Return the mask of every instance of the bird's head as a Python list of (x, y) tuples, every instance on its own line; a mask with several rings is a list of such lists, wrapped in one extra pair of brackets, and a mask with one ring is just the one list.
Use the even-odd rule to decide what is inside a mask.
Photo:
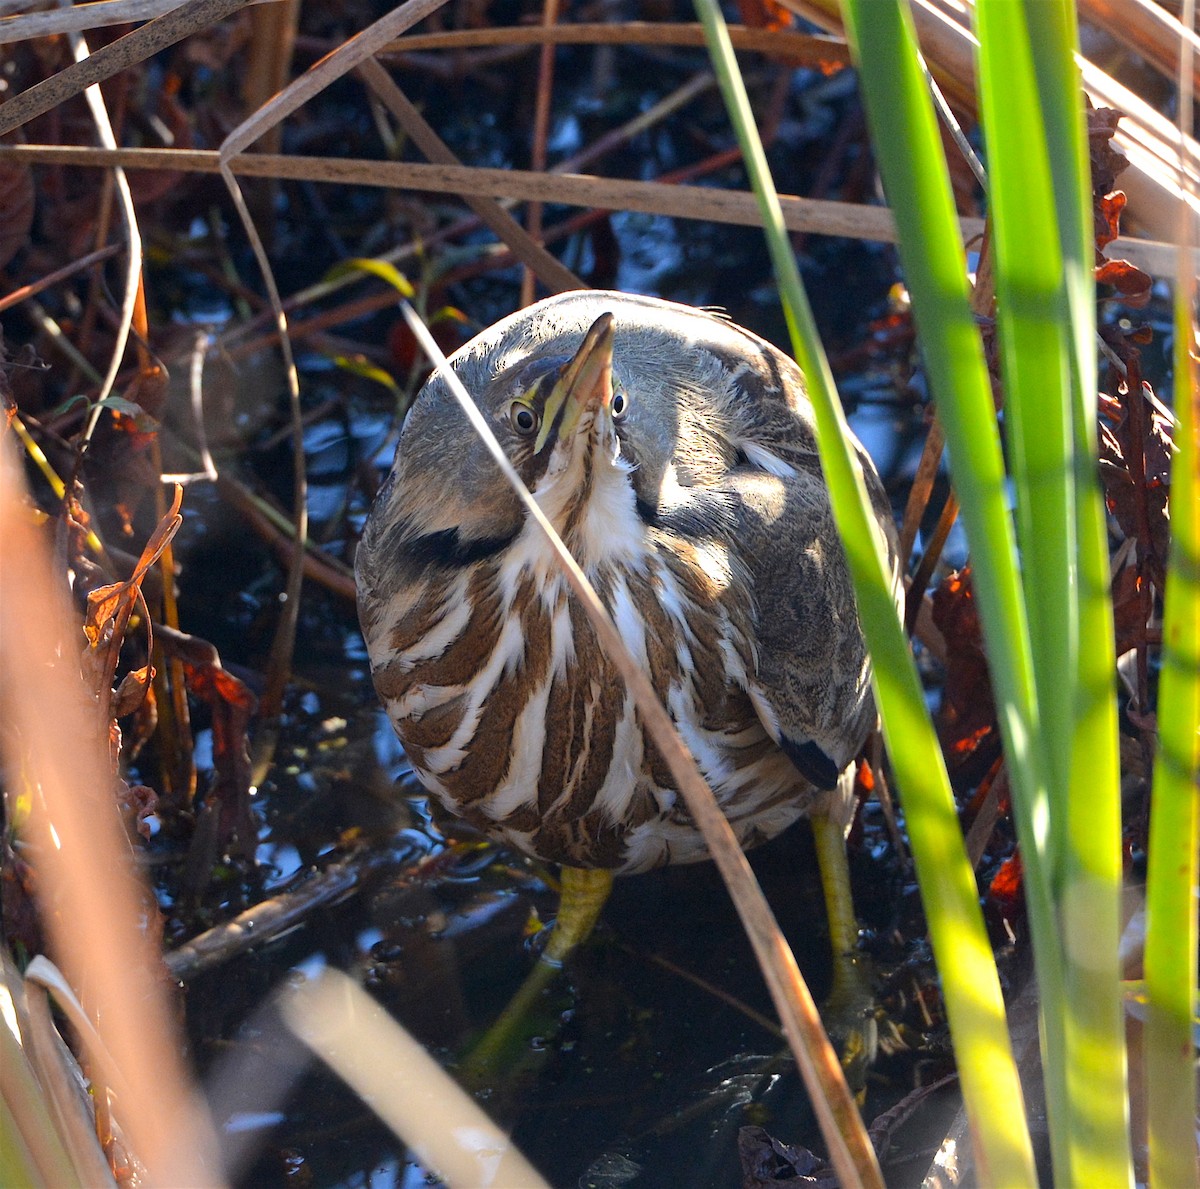
[[(574, 536), (577, 553), (590, 520), (603, 518), (611, 529), (619, 518), (636, 519), (635, 498), (631, 481), (633, 442), (622, 449), (622, 437), (630, 420), (633, 396), (613, 367), (616, 318), (611, 310), (600, 309), (582, 332), (558, 333), (562, 329), (530, 318), (518, 319), (498, 341), (489, 333), (450, 361), (521, 478), (563, 536)], [(391, 478), (374, 511), (368, 534), (390, 538), (381, 555), (399, 557), (408, 543), (437, 542), (468, 558), (518, 535), (526, 517), (519, 500), (454, 401), (444, 378), (435, 375), (418, 396), (404, 425)], [(647, 456), (655, 452), (652, 441), (641, 450)]]
[[(653, 299), (614, 293), (578, 292), (549, 299), (497, 323), (455, 354), (449, 362), (483, 414), (519, 475), (584, 564), (636, 548), (660, 512), (691, 500), (690, 493), (713, 487), (737, 459), (752, 407), (741, 399), (741, 384), (766, 348), (759, 340), (709, 314)], [(416, 398), (403, 428), (391, 479), (378, 500), (365, 533), (366, 555), (390, 566), (404, 558), (453, 560), (480, 557), (514, 539), (525, 525), (526, 512), (451, 395), (444, 377), (435, 373)], [(724, 507), (718, 502), (705, 511), (719, 515)]]

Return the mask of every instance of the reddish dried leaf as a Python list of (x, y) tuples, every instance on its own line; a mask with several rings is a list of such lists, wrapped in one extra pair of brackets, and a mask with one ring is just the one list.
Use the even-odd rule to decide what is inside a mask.
[(1139, 574), (1136, 566), (1130, 565), (1124, 567), (1118, 574), (1113, 584), (1112, 594), (1117, 653), (1122, 654), (1145, 640), (1146, 627), (1151, 609), (1148, 604), (1146, 578)]
[(1113, 147), (1112, 138), (1122, 116), (1121, 112), (1108, 108), (1092, 108), (1087, 112), (1090, 161), (1094, 194), (1105, 195), (1114, 189), (1116, 179), (1128, 166), (1129, 162), (1123, 153)]
[(1152, 278), (1126, 260), (1107, 260), (1094, 271), (1097, 283), (1111, 285), (1118, 291), (1124, 304), (1135, 307), (1147, 305), (1151, 296)]
[(856, 794), (861, 799), (870, 796), (874, 791), (876, 784), (876, 779), (871, 765), (865, 760), (859, 763), (856, 774)]
[(222, 667), (217, 649), (208, 641), (178, 632), (161, 632), (159, 638), (165, 650), (182, 662), (188, 689), (211, 707), (214, 778), (205, 796), (205, 810), (215, 813), (217, 845), (224, 850), (237, 849), (246, 857), (252, 857), (256, 841), (256, 831), (250, 805), (250, 785), (251, 771), (247, 738), (249, 723), (257, 707), (257, 700), (246, 685)]
[(979, 618), (972, 594), (969, 567), (947, 576), (933, 595), (932, 618), (946, 642), (946, 677), (938, 723), (939, 734), (953, 773), (957, 775), (969, 775), (982, 765), (990, 765), (998, 744), (997, 724), (987, 662), (984, 652)]
[[(1145, 471), (1148, 486), (1164, 486), (1169, 484), (1172, 461), (1177, 451), (1173, 438), (1173, 424), (1167, 415), (1154, 408), (1151, 414), (1144, 441)], [(1148, 390), (1149, 384), (1143, 386)]]
[(213, 705), (220, 702), (239, 710), (251, 712), (256, 708), (256, 700), (253, 694), (241, 680), (222, 667), (214, 649), (211, 661), (205, 664), (189, 663), (189, 687), (196, 696)]
[[(1151, 566), (1151, 577), (1162, 582), (1169, 548), (1169, 486), (1171, 461), (1175, 452), (1170, 417), (1161, 407), (1149, 385), (1140, 380), (1140, 353), (1120, 332), (1104, 334), (1105, 340), (1114, 345), (1126, 367), (1128, 380), (1113, 394), (1105, 394), (1101, 404), (1100, 443), (1100, 474), (1107, 506), (1125, 535), (1136, 539), (1142, 544), (1141, 558)], [(1138, 404), (1134, 405), (1131, 390), (1139, 393)]]
[(738, 8), (742, 21), (746, 26), (778, 31), (790, 28), (792, 23), (792, 14), (784, 5), (774, 0), (738, 0)]
[(0, 161), (0, 268), (4, 267), (26, 244), (33, 221), (35, 195), (32, 172), (29, 166), (13, 161)]
[(118, 719), (135, 712), (142, 705), (154, 676), (154, 669), (148, 665), (126, 673), (116, 690), (110, 710), (112, 717)]
[(1015, 851), (1002, 864), (989, 886), (989, 899), (1000, 906), (1010, 909), (1015, 908), (1021, 901), (1023, 866), (1019, 851)]
[(99, 648), (106, 629), (119, 615), (123, 605), (133, 597), (130, 582), (120, 582), (99, 587), (90, 592), (87, 598), (87, 609), (83, 629), (92, 648)]
[(1124, 191), (1115, 190), (1095, 200), (1094, 207), (1094, 232), (1097, 248), (1101, 249), (1120, 235), (1120, 218), (1127, 201)]
[(137, 374), (124, 394), (125, 400), (149, 416), (113, 416), (124, 432), (143, 435), (150, 441), (156, 432), (162, 416), (168, 390), (169, 378), (166, 368), (157, 364), (152, 364)]

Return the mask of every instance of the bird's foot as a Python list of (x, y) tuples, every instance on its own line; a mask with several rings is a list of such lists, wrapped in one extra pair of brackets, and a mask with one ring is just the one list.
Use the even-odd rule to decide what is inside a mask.
[(590, 935), (611, 890), (613, 879), (612, 871), (563, 867), (559, 911), (547, 943), (533, 969), (500, 1015), (468, 1053), (459, 1068), (459, 1074), (464, 1083), (477, 1089), (503, 1079), (507, 1071), (516, 1071), (528, 1057), (531, 1038), (536, 1034), (542, 1037), (556, 1029), (559, 1012), (545, 1013), (547, 991), (551, 989), (568, 955)]
[(849, 953), (836, 956), (833, 985), (829, 995), (821, 1006), (821, 1015), (827, 1032), (838, 1051), (844, 1075), (852, 1092), (861, 1103), (865, 1091), (866, 1073), (875, 1060), (878, 1044), (877, 1006), (874, 975), (869, 961), (863, 954)]

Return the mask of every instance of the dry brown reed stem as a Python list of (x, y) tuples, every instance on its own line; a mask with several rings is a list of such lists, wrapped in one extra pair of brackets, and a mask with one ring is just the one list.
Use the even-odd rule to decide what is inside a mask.
[[(538, 75), (533, 122), (530, 163), (532, 171), (545, 172), (548, 155), (547, 149), (555, 63), (554, 45), (546, 41), (539, 49)], [(534, 200), (526, 206), (526, 224), (530, 237), (536, 242), (542, 242), (543, 222), (543, 203)], [(522, 308), (532, 304), (535, 296), (535, 277), (530, 269), (524, 268), (518, 305)], [(542, 26), (551, 29), (558, 23), (559, 0), (543, 0)]]
[(188, 0), (178, 8), (151, 21), (45, 80), (34, 85), (0, 106), (0, 134), (10, 131), (37, 116), (51, 110), (94, 84), (101, 82), (171, 46), (195, 32), (245, 7), (250, 0)]
[[(1178, 207), (1187, 205), (1193, 227), (1200, 219), (1200, 201), (1196, 196), (1196, 179), (1200, 171), (1200, 147), (1192, 136), (1181, 140), (1178, 129), (1146, 102), (1084, 57), (1076, 56), (1086, 94), (1098, 106), (1115, 108), (1124, 114), (1113, 141), (1128, 157), (1131, 165), (1122, 176), (1122, 187), (1131, 197), (1126, 216), (1138, 221), (1152, 238), (1177, 241)], [(941, 88), (965, 111), (975, 111), (975, 37), (967, 26), (971, 8), (954, 0), (913, 0), (912, 11), (921, 47)], [(784, 5), (831, 32), (842, 33), (839, 0), (780, 0)], [(1190, 187), (1179, 186), (1180, 145), (1191, 181)], [(1155, 275), (1171, 275), (1160, 270)]]
[[(930, 535), (923, 555), (913, 574), (906, 596), (904, 627), (911, 637), (915, 631), (917, 620), (920, 613), (923, 599), (937, 566), (949, 535), (958, 516), (959, 502), (952, 489), (947, 495), (934, 530)], [(930, 432), (930, 440), (942, 437), (942, 431), (935, 423)]]
[[(229, 167), (237, 176), (278, 178), (460, 195), (475, 194), (607, 209), (634, 211), (745, 226), (761, 225), (755, 198), (748, 192), (550, 172), (539, 174), (526, 171), (337, 158), (252, 154), (231, 158)], [(75, 146), (16, 145), (0, 147), (0, 160), (12, 159), (34, 164), (68, 164), (209, 173), (219, 172), (219, 154), (211, 150), (137, 149), (108, 150)], [(888, 208), (780, 195), (785, 224), (789, 230), (884, 242), (897, 242), (894, 219)], [(977, 218), (961, 218), (960, 225), (965, 241), (981, 233), (983, 221)]]
[(229, 162), (253, 143), (268, 129), (273, 127), (331, 84), (373, 56), (381, 47), (442, 7), (446, 0), (408, 0), (336, 48), (293, 81), (229, 134), (221, 146), (220, 155), (223, 162)]
[(364, 850), (357, 852), (306, 879), (298, 886), (258, 902), (235, 917), (203, 932), (164, 955), (164, 962), (173, 977), (184, 982), (229, 961), (238, 955), (263, 945), (307, 918), (320, 906), (344, 900), (356, 891), (367, 877), (395, 860), (387, 849)]
[(6, 1046), (0, 1064), (0, 1088), (19, 1132), (44, 1180), (52, 1185), (84, 1184), (91, 1189), (116, 1189), (116, 1183), (97, 1134), (95, 1113), (89, 1102), (81, 1069), (54, 1024), (45, 988), (22, 977), (6, 951), (0, 954), (0, 993), (9, 995), (21, 1040), (19, 1051)]
[(907, 500), (901, 527), (899, 543), (899, 555), (907, 566), (912, 554), (919, 528), (929, 501), (940, 467), (945, 443), (944, 432), (935, 418), (929, 426), (921, 456)]
[(269, 655), (264, 691), (260, 700), (260, 724), (254, 740), (253, 783), (261, 783), (273, 759), (286, 683), (289, 676), (298, 620), (308, 522), (307, 481), (298, 377), (288, 334), (286, 317), (267, 253), (234, 173), (233, 164), (243, 159), (247, 148), (331, 84), (373, 56), (379, 47), (439, 9), (446, 0), (407, 0), (354, 36), (292, 81), (228, 134), (218, 152), (218, 167), (255, 256), (275, 318), (287, 379), (291, 425), (293, 429), (293, 491), (295, 542), (290, 560), (283, 605)]
[(89, 1006), (100, 1027), (114, 1067), (101, 1069), (102, 1081), (128, 1086), (129, 1099), (118, 1104), (122, 1126), (156, 1186), (218, 1184), (215, 1143), (181, 1060), (181, 1043), (167, 1005), (159, 955), (138, 923), (153, 900), (140, 889), (133, 873), (129, 844), (119, 820), (109, 763), (107, 723), (101, 722), (81, 683), (78, 664), (85, 640), (60, 578), (55, 577), (43, 537), (34, 529), (18, 464), (8, 437), (0, 441), (0, 719), (7, 729), (0, 737), (10, 786), (27, 780), (34, 790), (28, 833), (40, 878), (40, 905), (56, 958), (74, 987), (85, 988)]
[(451, 1189), (550, 1189), (542, 1177), (467, 1091), (463, 1090), (410, 1033), (348, 976), (328, 968), (319, 977), (295, 988), (281, 998), (282, 1014), (290, 1029), (361, 1097), (412, 1152), (421, 1165)]
[[(294, 341), (304, 341), (317, 350), (330, 354), (322, 342), (323, 331), (396, 304), (395, 292), (389, 287), (346, 302), (334, 308), (289, 324), (289, 333)], [(224, 333), (218, 342), (235, 344), (221, 349), (230, 361), (238, 361), (274, 345), (278, 341), (276, 332), (261, 333), (252, 338), (242, 338), (270, 322), (271, 314), (268, 310)], [(488, 272), (509, 268), (522, 261), (509, 246), (499, 244), (483, 252), (474, 261), (455, 266), (438, 275), (439, 284), (449, 286)], [(409, 244), (384, 254), (381, 258), (395, 263), (475, 230), (481, 221), (467, 217), (432, 234), (419, 245)], [(728, 167), (740, 159), (740, 149), (732, 148), (714, 154), (703, 161), (663, 175), (661, 182), (689, 181)], [(550, 244), (584, 231), (609, 214), (605, 209), (595, 208), (575, 214), (549, 227), (544, 234), (545, 243)], [(327, 287), (319, 286), (298, 292), (285, 299), (284, 308), (290, 312), (323, 295)], [(346, 283), (370, 281), (370, 274), (347, 274)]]
[[(102, 405), (114, 387), (128, 341), (141, 282), (142, 242), (131, 192), (124, 170), (118, 166), (111, 171), (114, 195), (127, 241), (127, 256), (125, 274), (125, 292), (122, 300), (119, 322), (108, 367), (87, 420), (80, 444), (80, 452), (86, 451), (101, 415)], [(86, 89), (85, 98), (102, 147), (115, 150), (117, 142), (100, 86), (94, 84)], [(71, 34), (72, 49), (77, 65), (86, 66), (91, 59), (89, 48), (81, 35)], [(89, 312), (95, 307), (95, 303), (89, 303)]]
[[(299, 24), (300, 0), (279, 0), (273, 4), (256, 8), (250, 13), (251, 35), (242, 93), (247, 113), (256, 110), (288, 82)], [(282, 146), (282, 128), (278, 125), (264, 134), (262, 149), (268, 152), (279, 152)]]
[[(553, 255), (536, 245), (516, 221), (507, 216), (506, 203), (485, 199), (509, 218), (509, 223), (491, 225), (508, 250), (451, 270), (439, 279), (448, 283), (492, 269), (508, 268), (515, 262), (528, 263), (551, 290), (559, 283), (569, 288), (580, 287), (581, 282), (566, 286), (566, 279), (575, 277)], [(675, 91), (550, 169), (552, 173), (568, 173), (594, 160), (649, 129), (716, 83), (710, 72), (701, 72), (682, 84)], [(409, 242), (380, 254), (379, 259), (395, 265), (473, 232), (484, 222), (477, 214), (453, 222), (415, 243)], [(222, 333), (217, 344), (233, 358), (240, 358), (252, 344), (255, 350), (275, 342), (275, 334), (266, 334), (234, 348), (229, 346), (269, 323), (273, 314), (267, 309)], [(662, 175), (658, 182), (676, 184), (710, 174), (741, 159), (737, 147), (714, 154), (702, 161)], [(346, 286), (367, 280), (367, 274), (350, 272), (301, 290), (284, 299), (283, 306), (286, 313)], [(443, 161), (443, 153), (453, 156), (417, 112), (418, 121), (404, 122), (405, 131), (431, 160)], [(566, 219), (547, 230), (542, 238), (547, 244), (585, 229), (608, 212), (598, 209)], [(324, 316), (323, 325), (334, 325), (351, 317), (350, 311), (368, 312), (382, 308), (394, 298), (378, 294), (346, 305), (344, 317), (335, 310)], [(290, 326), (290, 333), (297, 339), (310, 336), (316, 324), (308, 321)], [(391, 112), (398, 119), (406, 120), (412, 103), (400, 93), (402, 101)], [(527, 242), (529, 257), (516, 254), (518, 242)], [(357, 71), (362, 75), (378, 59), (370, 59)], [(257, 295), (246, 291), (247, 299), (262, 305)], [(472, 197), (464, 194), (463, 201), (471, 207)], [(436, 153), (429, 147), (436, 142), (442, 149)]]
[[(271, 522), (245, 487), (221, 474), (216, 481), (217, 490), (226, 501), (239, 510), (251, 529), (265, 541), (284, 565), (290, 565), (297, 547), (294, 532), (288, 534)], [(341, 598), (353, 603), (356, 597), (353, 576), (333, 558), (317, 547), (309, 544), (302, 551), (302, 565), (304, 575)]]
[(1151, 0), (1082, 0), (1080, 7), (1082, 19), (1107, 31), (1117, 40), (1135, 50), (1140, 56), (1173, 82), (1178, 81), (1180, 47), (1188, 43), (1194, 56), (1189, 71), (1194, 89), (1200, 88), (1200, 39), (1194, 29), (1189, 29), (1163, 5)]
[[(311, 341), (313, 336), (331, 328), (396, 305), (397, 292), (389, 287), (346, 301), (335, 307), (289, 324), (289, 333), (294, 341)], [(249, 340), (231, 333), (227, 337), (234, 344), (222, 350), (222, 356), (232, 362), (241, 361), (275, 345), (279, 334), (273, 328)], [(250, 331), (272, 321), (268, 313), (254, 320), (253, 325), (238, 327), (240, 331)], [(358, 279), (370, 280), (370, 274), (362, 273)], [(290, 306), (293, 310), (299, 302)], [(511, 260), (506, 253), (505, 260)]]
[[(631, 22), (618, 22), (484, 28), (411, 35), (382, 47), (381, 55), (449, 49), (458, 50), (549, 44), (558, 45), (601, 45), (706, 48), (703, 27), (697, 23)], [(850, 64), (849, 50), (843, 38), (730, 25), (729, 33), (734, 49), (768, 54), (792, 64), (819, 68)]]
[[(40, 37), (75, 32), (85, 32), (91, 29), (155, 19), (179, 8), (184, 0), (105, 0), (47, 11), (32, 11), (0, 16), (0, 44), (8, 44)], [(3, 0), (0, 4), (0, 12), (10, 9), (29, 9), (29, 0)], [(247, 5), (272, 3), (276, 0), (246, 0)]]
[[(945, 436), (935, 412), (906, 506), (900, 537), (900, 556), (907, 562), (910, 557), (920, 522), (923, 518), (940, 465), (945, 443)], [(914, 630), (926, 588), (958, 513), (957, 499), (951, 491), (940, 515), (938, 523), (914, 575), (906, 597), (905, 625), (911, 635)], [(990, 231), (985, 224), (978, 255), (978, 262), (970, 300), (971, 311), (978, 320), (989, 319), (993, 313), (995, 291)]]

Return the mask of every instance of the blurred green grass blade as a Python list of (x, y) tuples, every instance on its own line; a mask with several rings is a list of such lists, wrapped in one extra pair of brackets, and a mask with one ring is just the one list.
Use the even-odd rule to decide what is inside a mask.
[(1148, 1098), (1150, 1185), (1156, 1189), (1197, 1186), (1196, 1093), (1191, 1020), (1198, 953), (1196, 894), (1200, 848), (1200, 370), (1188, 349), (1197, 341), (1185, 294), (1177, 292), (1175, 322), (1176, 446), (1171, 473), (1172, 540), (1165, 594), (1162, 665), (1158, 704), (1159, 747), (1153, 778), (1147, 886), (1147, 927), (1144, 968), (1149, 1007), (1145, 1036)]
[(1094, 225), (1090, 156), (1081, 77), (1077, 66), (1078, 26), (1072, 0), (1026, 4), (1054, 184), (1053, 189), (1064, 262), (1064, 296), (1070, 312), (1071, 394), (1077, 522), (1079, 649), (1075, 690), (1074, 727), (1065, 828), (1060, 910), (1067, 947), (1069, 1093), (1080, 1131), (1074, 1175), (1082, 1182), (1120, 1173), (1127, 1184), (1132, 1178), (1124, 1007), (1119, 954), (1123, 860), (1115, 648), (1106, 511), (1097, 471), (1097, 357)]
[(1005, 387), (1005, 408), (1051, 796), (1051, 877), (1064, 953), (1064, 998), (1042, 997), (1048, 1031), (1056, 1029), (1052, 1014), (1060, 1011), (1064, 1049), (1048, 1058), (1064, 1064), (1050, 1075), (1065, 1082), (1068, 1117), (1052, 1128), (1056, 1172), (1079, 1184), (1130, 1184), (1132, 1168), (1128, 1134), (1125, 1049), (1118, 952), (1120, 923), (1121, 835), (1112, 617), (1109, 603), (1107, 541), (1095, 472), (1095, 311), (1091, 269), (1091, 191), (1080, 82), (1075, 66), (1076, 27), (1072, 10), (1064, 0), (978, 0), (975, 21), (980, 43), (980, 99), (988, 150), (990, 203), (996, 253), (997, 316)]
[[(846, 4), (847, 24), (857, 49), (874, 147), (900, 234), (900, 249), (928, 376), (948, 442), (953, 475), (971, 548), (974, 581), (1014, 793), (1013, 808), (1024, 864), (1026, 897), (1042, 999), (1061, 1006), (1064, 998), (1063, 958), (1046, 863), (1050, 811), (1028, 627), (1005, 491), (1005, 475), (991, 391), (978, 334), (967, 304), (967, 286), (950, 184), (934, 114), (916, 58), (916, 44), (908, 9), (875, 0), (855, 0)], [(1054, 1119), (1064, 1116), (1066, 1100), (1061, 1011), (1043, 1016), (1047, 1100)]]
[[(1012, 1059), (1001, 992), (942, 756), (925, 705), (924, 696), (890, 592), (883, 550), (865, 492), (860, 466), (847, 445), (845, 420), (780, 215), (774, 187), (720, 15), (713, 0), (696, 0), (714, 63), (759, 202), (796, 357), (806, 374), (817, 418), (822, 463), (855, 582), (858, 605), (873, 658), (876, 690), (891, 759), (904, 800), (907, 822), (944, 991), (976, 1148), (985, 1182), (1030, 1185), (1036, 1180), (1018, 1078)], [(979, 356), (979, 340), (968, 320), (970, 342)]]
[[(1069, 401), (1071, 360), (1062, 247), (1058, 236), (1054, 184), (1028, 25), (1021, 0), (980, 0), (975, 7), (975, 25), (979, 43), (979, 98), (987, 156), (997, 299), (998, 334), (1005, 394), (1004, 415), (1012, 478), (1016, 494), (1018, 540), (1037, 687), (1041, 732), (1050, 796), (1047, 874), (1054, 883), (1058, 879), (1073, 727), (1073, 703), (1063, 692), (1063, 679), (1075, 672), (1078, 643), (1077, 604), (1073, 594), (1076, 558), (1072, 413)], [(1034, 0), (1051, 8), (1059, 0)]]
[[(1030, 913), (1052, 936), (1054, 925), (1043, 869), (1049, 814), (1029, 632), (1006, 493), (1006, 478), (991, 390), (978, 333), (967, 303), (967, 282), (948, 173), (932, 108), (915, 56), (915, 40), (908, 11), (890, 2), (846, 4), (847, 25), (856, 40), (874, 146), (900, 232), (900, 248), (925, 363), (946, 437), (963, 520), (971, 546), (975, 594), (979, 604), (1001, 728), (1016, 794), (1015, 813), (1025, 866)], [(1058, 956), (1048, 952), (1038, 977), (1055, 982)]]
[(71, 1189), (82, 1184), (63, 1138), (52, 1117), (49, 1099), (26, 1057), (13, 998), (13, 988), (20, 995), (19, 977), (10, 963), (5, 960), (0, 966), (0, 1185)]
[(1095, 334), (1094, 227), (1091, 198), (1090, 155), (1085, 111), (1081, 100), (1082, 82), (1074, 54), (1079, 42), (1074, 0), (1044, 0), (1026, 7), (1043, 120), (1051, 150), (1049, 156), (1064, 265), (1064, 281), (1071, 312), (1069, 328), (1072, 344), (1075, 397), (1084, 404), (1087, 415), (1075, 428), (1080, 451), (1089, 443), (1088, 473), (1094, 473), (1096, 429), (1097, 355)]

